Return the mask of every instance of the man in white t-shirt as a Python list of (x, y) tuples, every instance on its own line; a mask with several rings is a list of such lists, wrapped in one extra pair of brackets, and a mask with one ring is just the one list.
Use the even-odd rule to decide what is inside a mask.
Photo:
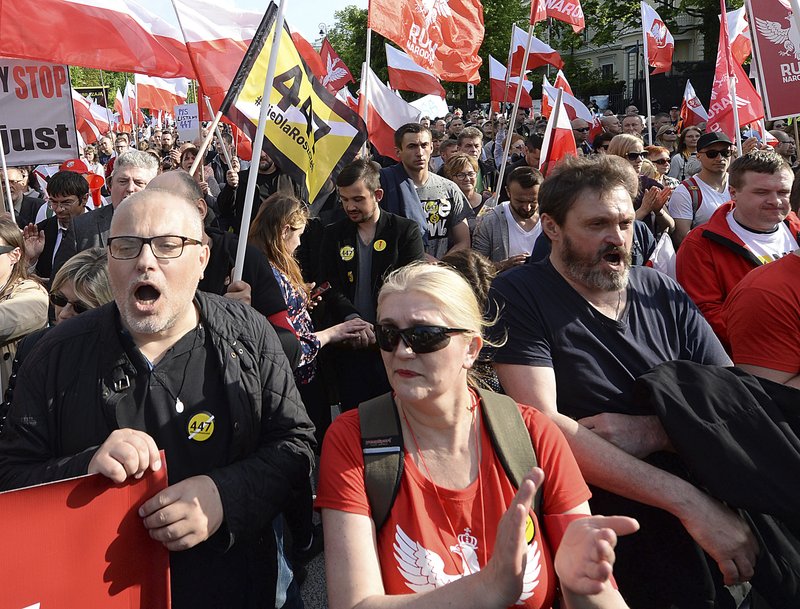
[(671, 236), (676, 250), (691, 229), (706, 223), (717, 208), (731, 199), (728, 187), (728, 173), (732, 144), (728, 136), (720, 132), (705, 133), (699, 138), (697, 148), (697, 157), (701, 165), (701, 172), (684, 181), (671, 195), (668, 205), (668, 212), (675, 221), (675, 229)]
[(473, 236), (473, 249), (486, 256), (493, 262), (499, 272), (517, 265), (524, 264), (533, 250), (534, 245), (541, 232), (538, 209), (538, 191), (544, 177), (538, 170), (527, 166), (516, 167), (509, 174), (507, 180), (507, 189), (510, 200), (491, 208), (479, 216)]
[(720, 206), (705, 225), (690, 232), (677, 253), (676, 264), (676, 278), (701, 311), (724, 345), (728, 348), (728, 337), (722, 313), (723, 306), (729, 293), (750, 270), (783, 257), (797, 249), (800, 232), (800, 220), (790, 209), (789, 199), (794, 178), (791, 168), (781, 156), (773, 151), (761, 150), (744, 155), (732, 163), (730, 171), (730, 188), (732, 200)]

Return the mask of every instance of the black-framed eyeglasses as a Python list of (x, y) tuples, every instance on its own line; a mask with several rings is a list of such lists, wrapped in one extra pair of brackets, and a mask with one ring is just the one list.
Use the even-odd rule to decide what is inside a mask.
[(474, 172), (460, 172), (460, 173), (453, 174), (455, 175), (453, 176), (460, 180), (471, 179), (475, 179), (478, 173)]
[(51, 292), (49, 295), (50, 302), (53, 306), (62, 308), (67, 306), (68, 304), (71, 305), (76, 314), (80, 314), (91, 309), (90, 307), (79, 301), (69, 301), (64, 295), (59, 292)]
[(711, 150), (703, 151), (701, 152), (711, 159), (715, 159), (716, 157), (721, 155), (722, 157), (728, 159), (731, 155), (731, 149), (725, 149), (723, 150)]
[(626, 154), (626, 158), (630, 161), (633, 162), (638, 160), (642, 160), (646, 158), (648, 154), (645, 150), (641, 152), (630, 152)]
[(61, 201), (57, 201), (49, 200), (48, 205), (52, 210), (57, 211), (60, 209), (69, 209), (73, 207), (81, 201), (76, 198), (75, 200)]
[(154, 256), (158, 259), (175, 259), (182, 255), (185, 245), (202, 245), (201, 241), (183, 236), (175, 235), (163, 235), (146, 238), (135, 236), (120, 236), (108, 238), (109, 251), (112, 258), (119, 260), (126, 260), (138, 258), (145, 244), (149, 245)]
[(381, 350), (391, 352), (395, 350), (400, 340), (416, 354), (422, 354), (434, 352), (445, 348), (450, 343), (450, 334), (469, 332), (467, 329), (425, 325), (413, 326), (402, 330), (393, 326), (376, 324), (375, 329), (376, 341)]

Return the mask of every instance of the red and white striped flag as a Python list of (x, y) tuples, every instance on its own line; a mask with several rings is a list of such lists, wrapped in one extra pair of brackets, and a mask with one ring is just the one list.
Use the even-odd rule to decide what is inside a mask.
[(421, 93), (425, 95), (432, 94), (444, 98), (446, 93), (436, 76), (428, 70), (416, 64), (408, 54), (386, 43), (385, 45), (390, 86), (394, 89)]
[[(527, 64), (525, 70), (532, 70), (538, 67), (550, 64), (557, 68), (563, 68), (564, 63), (559, 54), (551, 47), (534, 36), (532, 36), (529, 48), (529, 52)], [(510, 68), (512, 76), (521, 74), (521, 66), (525, 52), (525, 48), (528, 38), (528, 33), (515, 25), (513, 31), (511, 46), (512, 53), (511, 54), (512, 59)]]
[(687, 81), (680, 112), (680, 125), (681, 129), (691, 126), (695, 126), (701, 123), (708, 121), (708, 114), (698, 97), (690, 81)]
[(346, 86), (337, 92), (336, 97), (345, 102), (350, 109), (358, 113), (359, 107), (359, 102), (357, 97), (353, 96), (348, 87)]
[(642, 0), (641, 5), (641, 12), (643, 28), (646, 35), (648, 58), (648, 65), (655, 68), (651, 75), (668, 72), (671, 68), (674, 48), (674, 38), (656, 11)]
[(90, 144), (98, 140), (101, 134), (99, 129), (95, 123), (90, 108), (92, 103), (73, 88), (72, 91), (72, 97), (76, 128), (85, 143)]
[(138, 106), (152, 110), (172, 110), (175, 105), (185, 104), (188, 96), (189, 80), (184, 78), (174, 79), (165, 79), (137, 74), (134, 76)]
[(731, 43), (731, 53), (734, 61), (742, 65), (752, 53), (752, 45), (750, 35), (749, 25), (747, 20), (745, 6), (727, 13), (728, 30)]
[[(397, 159), (394, 141), (394, 132), (405, 123), (418, 122), (421, 116), (421, 112), (403, 100), (382, 83), (372, 70), (368, 68), (367, 72), (369, 101), (367, 109), (368, 138), (381, 155)], [(364, 96), (360, 95), (360, 102), (363, 103)]]
[(561, 89), (570, 94), (570, 95), (574, 95), (572, 90), (562, 70), (559, 69), (556, 76), (553, 86), (557, 89)]
[[(509, 78), (508, 89), (506, 92), (506, 77), (507, 71), (504, 65), (490, 55), (489, 60), (490, 90), (490, 96), (492, 103), (501, 104), (505, 98), (506, 101), (513, 101), (517, 93), (517, 89), (519, 81), (519, 77)], [(531, 108), (533, 105), (528, 86), (532, 87), (532, 83), (525, 77), (523, 86), (523, 90), (520, 95), (520, 107), (525, 108)]]
[[(578, 156), (577, 149), (569, 118), (564, 107), (563, 100), (556, 98), (553, 105), (553, 111), (548, 122), (544, 137), (539, 169), (546, 175), (560, 160), (569, 155)], [(568, 94), (562, 92), (562, 98)], [(557, 95), (559, 90), (555, 90)]]

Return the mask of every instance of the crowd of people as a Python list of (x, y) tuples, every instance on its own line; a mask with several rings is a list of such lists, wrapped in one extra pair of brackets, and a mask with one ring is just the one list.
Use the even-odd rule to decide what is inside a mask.
[[(176, 607), (302, 607), (298, 589), (305, 564), (325, 547), (329, 604), (334, 609), (444, 606), (689, 609), (789, 607), (800, 580), (800, 551), (791, 517), (765, 535), (761, 518), (777, 515), (769, 506), (732, 503), (700, 478), (679, 430), (665, 417), (675, 393), (688, 402), (705, 387), (676, 381), (660, 393), (642, 380), (681, 361), (700, 379), (736, 368), (758, 400), (782, 400), (800, 384), (800, 297), (794, 277), (800, 252), (795, 143), (786, 128), (773, 130), (776, 146), (746, 136), (740, 154), (731, 135), (680, 124), (677, 107), (646, 121), (632, 105), (619, 115), (606, 111), (595, 134), (581, 118), (571, 121), (578, 154), (539, 171), (547, 119), (521, 110), (510, 130), (505, 116), (461, 111), (404, 125), (395, 132), (396, 159), (373, 154), (350, 162), (315, 199), (265, 152), (249, 163), (238, 158), (232, 135), (224, 129), (205, 152), (198, 141), (180, 143), (171, 127), (103, 137), (46, 179), (24, 166), (6, 170), (14, 216), (0, 219), (0, 389), (0, 491), (96, 472), (118, 483), (162, 467), (159, 449), (166, 453), (170, 485), (140, 508), (149, 536), (170, 550), (172, 603)], [(257, 172), (252, 215), (242, 224), (249, 172)], [(233, 277), (239, 241), (247, 241), (241, 281)], [(716, 456), (720, 476), (737, 476), (723, 454)]]

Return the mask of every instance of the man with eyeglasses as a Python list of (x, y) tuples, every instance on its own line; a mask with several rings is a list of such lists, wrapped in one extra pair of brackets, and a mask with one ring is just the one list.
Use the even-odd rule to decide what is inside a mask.
[(593, 152), (591, 144), (588, 141), (588, 136), (590, 129), (588, 122), (580, 118), (576, 118), (571, 121), (572, 130), (575, 140), (576, 146), (583, 155), (588, 155)]
[(676, 277), (706, 318), (723, 344), (729, 346), (728, 334), (722, 311), (728, 296), (743, 277), (755, 268), (782, 258), (797, 249), (800, 232), (800, 220), (790, 209), (789, 199), (795, 177), (790, 165), (775, 151), (760, 150), (752, 152), (735, 160), (730, 167), (730, 190), (732, 200), (721, 205), (706, 224), (689, 233), (677, 253), (676, 262)]
[(728, 186), (728, 170), (733, 145), (728, 136), (721, 132), (713, 132), (702, 135), (697, 141), (697, 157), (701, 165), (701, 172), (684, 181), (672, 194), (668, 206), (668, 212), (675, 221), (675, 229), (671, 236), (676, 250), (692, 228), (706, 223), (714, 212), (724, 203), (730, 201), (731, 195)]
[(15, 218), (18, 226), (22, 229), (30, 223), (34, 222), (38, 211), (43, 206), (44, 202), (43, 198), (27, 196), (26, 194), (28, 187), (28, 174), (26, 170), (14, 167), (8, 167), (4, 177), (0, 170), (0, 186), (2, 190), (1, 200), (5, 200), (5, 188), (4, 183), (7, 176), (11, 193), (11, 202), (14, 208)]
[(81, 174), (70, 171), (59, 171), (50, 178), (47, 185), (49, 200), (48, 204), (54, 215), (36, 224), (30, 223), (22, 230), (26, 257), (30, 268), (35, 270), (36, 274), (43, 279), (49, 279), (55, 274), (53, 268), (56, 255), (67, 242), (67, 232), (73, 220), (85, 213), (89, 194), (89, 184)]
[(23, 362), (0, 446), (0, 486), (3, 490), (87, 474), (102, 474), (118, 484), (163, 466), (158, 450), (165, 451), (170, 485), (139, 507), (140, 524), (170, 551), (172, 607), (274, 607), (277, 550), (271, 522), (284, 509), (293, 490), (306, 480), (312, 463), (313, 427), (307, 416), (276, 335), (262, 315), (240, 302), (196, 290), (210, 253), (202, 243), (203, 224), (194, 202), (164, 191), (146, 190), (125, 199), (114, 215), (108, 245), (108, 274), (115, 301), (56, 326)]
[(488, 212), (479, 216), (473, 236), (473, 249), (490, 259), (494, 264), (496, 269), (501, 272), (518, 265), (525, 263), (533, 251), (537, 239), (541, 233), (538, 210), (538, 191), (544, 177), (539, 171), (531, 167), (518, 167), (510, 172), (506, 181), (509, 200), (494, 207), (490, 208)]

